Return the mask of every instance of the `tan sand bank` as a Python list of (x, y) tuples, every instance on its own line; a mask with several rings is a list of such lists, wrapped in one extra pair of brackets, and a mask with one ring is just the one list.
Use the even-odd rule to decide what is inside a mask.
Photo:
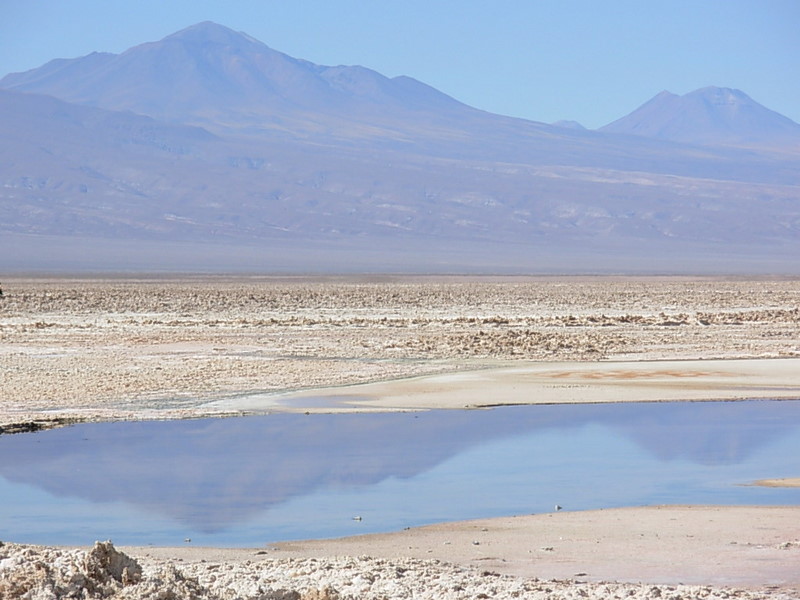
[(800, 478), (783, 478), (781, 479), (767, 479), (759, 480), (753, 483), (753, 485), (763, 486), (768, 487), (800, 487)]
[[(396, 381), (309, 391), (288, 395), (286, 399), (292, 407), (304, 408), (303, 399), (329, 395), (343, 398), (342, 405), (364, 408), (400, 409), (466, 408), (521, 404), (679, 401), (761, 399), (800, 399), (800, 359), (764, 359), (760, 360), (723, 360), (569, 363), (535, 363), (521, 366), (421, 377)], [(257, 404), (248, 404), (248, 408), (256, 408)]]
[(667, 506), (556, 513), (440, 524), (388, 534), (368, 535), (335, 540), (278, 543), (269, 555), (280, 557), (322, 557), (365, 554), (385, 558), (401, 557), (432, 558), (524, 577), (657, 583), (682, 583), (747, 586), (769, 584), (800, 586), (800, 507), (710, 507)]

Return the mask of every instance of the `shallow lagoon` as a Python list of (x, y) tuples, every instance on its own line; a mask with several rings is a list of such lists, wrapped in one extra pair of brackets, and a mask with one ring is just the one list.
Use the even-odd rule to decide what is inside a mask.
[(284, 414), (226, 419), (88, 424), (36, 433), (0, 437), (0, 538), (11, 541), (50, 544), (89, 544), (101, 538), (120, 544), (178, 545), (190, 538), (193, 545), (258, 546), (285, 539), (329, 537), (390, 530), (441, 521), (552, 511), (556, 503), (569, 510), (660, 504), (800, 504), (800, 490), (746, 486), (756, 479), (800, 476), (800, 401), (728, 402), (526, 406), (467, 411), (320, 415)]

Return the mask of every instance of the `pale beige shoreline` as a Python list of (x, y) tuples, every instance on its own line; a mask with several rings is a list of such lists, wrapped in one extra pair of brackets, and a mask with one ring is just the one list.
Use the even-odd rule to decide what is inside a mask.
[(751, 587), (771, 585), (800, 588), (800, 507), (704, 506), (653, 506), (516, 516), (437, 524), (384, 534), (372, 534), (338, 539), (283, 542), (260, 548), (194, 548), (189, 545), (175, 548), (130, 547), (121, 549), (131, 555), (194, 563), (204, 560), (237, 563), (262, 559), (330, 558), (362, 555), (390, 560), (406, 557), (437, 560), (523, 578), (674, 585), (679, 584)]
[(767, 487), (780, 487), (793, 488), (797, 487), (800, 488), (800, 477), (796, 478), (767, 479), (765, 479), (754, 481), (752, 485)]
[(122, 410), (111, 407), (48, 409), (39, 411), (0, 409), (0, 427), (14, 428), (12, 424), (39, 423), (46, 426), (85, 421), (162, 419), (241, 416), (282, 412), (323, 413), (485, 408), (517, 405), (766, 400), (800, 400), (800, 358), (761, 359), (741, 359), (574, 362), (543, 362), (457, 371), (362, 384), (322, 387), (282, 393), (243, 393), (206, 401), (202, 396), (180, 408), (172, 406)]
[[(519, 366), (426, 376), (386, 382), (304, 391), (272, 398), (244, 398), (213, 403), (209, 406), (238, 410), (259, 410), (259, 400), (267, 407), (275, 408), (272, 403), (279, 401), (283, 410), (321, 411), (342, 410), (408, 410), (474, 408), (510, 405), (584, 403), (693, 401), (726, 401), (752, 399), (800, 399), (800, 359), (740, 359), (736, 360), (616, 361), (588, 363), (566, 362), (535, 363)], [(303, 404), (304, 399), (316, 400), (326, 396), (339, 398), (337, 405), (324, 407)]]

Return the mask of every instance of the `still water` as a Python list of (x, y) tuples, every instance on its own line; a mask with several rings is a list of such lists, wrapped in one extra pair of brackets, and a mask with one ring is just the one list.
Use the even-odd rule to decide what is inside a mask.
[(179, 545), (190, 538), (193, 545), (260, 546), (279, 540), (328, 537), (392, 530), (440, 521), (552, 511), (556, 503), (568, 510), (674, 503), (723, 504), (800, 504), (800, 489), (763, 488), (745, 485), (759, 478), (800, 477), (800, 401), (748, 401), (740, 402), (580, 405), (508, 407), (490, 410), (368, 414), (311, 415), (281, 414), (257, 417), (181, 421), (89, 424), (36, 433), (0, 436), (0, 540), (49, 544), (89, 544), (104, 538), (119, 544)]

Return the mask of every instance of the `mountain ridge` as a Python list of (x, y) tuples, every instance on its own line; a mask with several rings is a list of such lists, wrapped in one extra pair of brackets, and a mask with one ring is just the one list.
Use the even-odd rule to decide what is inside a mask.
[(388, 78), (365, 67), (323, 66), (288, 56), (247, 35), (210, 22), (203, 22), (167, 36), (159, 41), (137, 45), (119, 54), (95, 53), (73, 59), (57, 59), (39, 69), (7, 75), (0, 82), (0, 88), (53, 95), (65, 101), (81, 103), (111, 110), (129, 110), (163, 120), (185, 122), (194, 119), (196, 124), (217, 120), (256, 123), (279, 112), (296, 114), (306, 112), (340, 115), (368, 110), (374, 104), (390, 109), (423, 110), (440, 107), (475, 110), (410, 77)]
[[(206, 20), (168, 35), (160, 40), (136, 45), (119, 54), (97, 52), (71, 59), (55, 59), (38, 68), (21, 73), (11, 73), (0, 79), (1, 88), (52, 95), (63, 100), (113, 110), (128, 110), (163, 120), (203, 126), (220, 131), (222, 126), (244, 132), (261, 130), (273, 133), (315, 134), (322, 128), (343, 132), (353, 123), (374, 127), (377, 115), (384, 121), (381, 135), (394, 132), (412, 116), (428, 127), (451, 128), (454, 119), (479, 121), (487, 114), (406, 75), (389, 78), (363, 66), (326, 66), (291, 57), (246, 34)], [(679, 96), (664, 90), (628, 114), (596, 130), (602, 133), (631, 135), (681, 143), (713, 145), (768, 145), (773, 141), (783, 147), (800, 144), (800, 125), (759, 104), (739, 90), (709, 86)], [(586, 131), (574, 121), (562, 121), (552, 125), (563, 130)], [(542, 123), (505, 117), (517, 124), (526, 123), (528, 128), (551, 127)]]
[[(207, 268), (323, 270), (516, 271), (727, 269), (735, 255), (737, 269), (797, 269), (800, 252), (800, 155), (731, 146), (700, 146), (657, 138), (550, 125), (487, 113), (467, 106), (409, 77), (388, 78), (363, 67), (324, 67), (282, 54), (246, 35), (207, 22), (114, 55), (94, 53), (80, 59), (51, 61), (39, 69), (1, 80), (0, 88), (0, 165), (0, 253), (15, 265), (151, 265), (188, 270)], [(165, 103), (176, 90), (195, 91)], [(254, 98), (272, 98), (252, 111)], [(302, 107), (288, 99), (306, 95)], [(154, 105), (155, 116), (138, 112)]]

